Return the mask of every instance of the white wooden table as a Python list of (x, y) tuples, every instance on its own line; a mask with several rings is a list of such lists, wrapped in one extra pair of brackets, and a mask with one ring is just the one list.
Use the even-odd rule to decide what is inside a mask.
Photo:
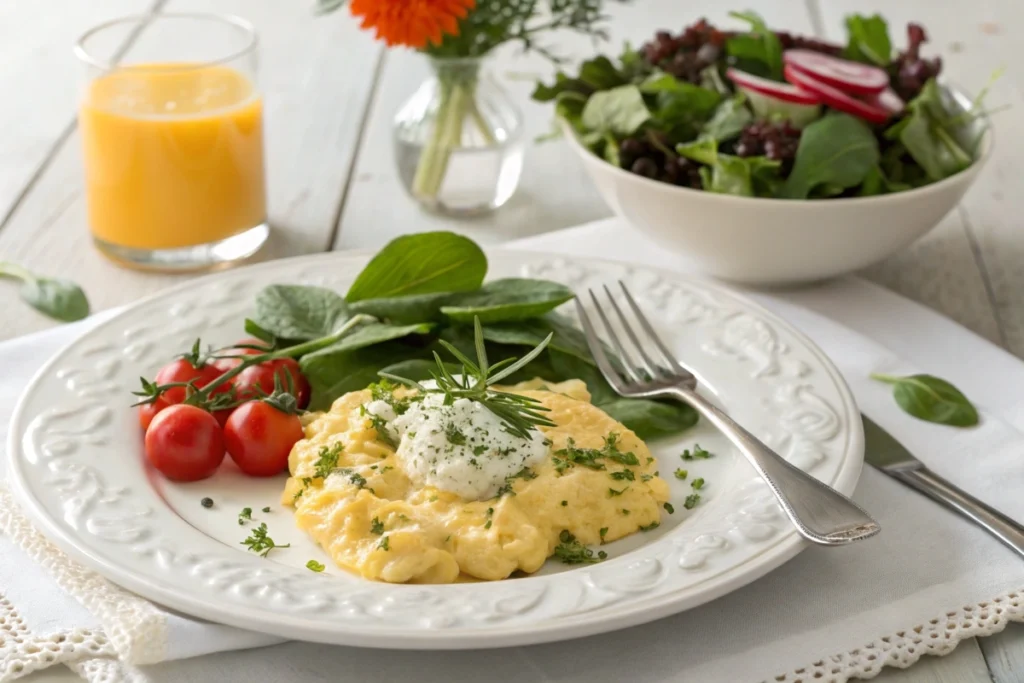
[[(262, 86), (265, 92), (272, 240), (260, 260), (320, 251), (378, 246), (404, 232), (443, 228), (462, 232), (485, 244), (571, 226), (609, 214), (569, 149), (560, 142), (530, 147), (520, 192), (500, 211), (486, 218), (458, 222), (424, 214), (401, 190), (392, 161), (390, 120), (397, 107), (426, 74), (418, 55), (384, 50), (346, 16), (314, 17), (308, 3), (277, 0), (47, 0), (3, 0), (0, 7), (0, 161), (0, 260), (12, 260), (35, 270), (76, 280), (86, 289), (95, 310), (127, 303), (186, 277), (147, 275), (116, 268), (92, 250), (86, 225), (78, 136), (73, 115), (80, 74), (69, 50), (74, 39), (88, 27), (117, 16), (154, 9), (220, 11), (242, 14), (257, 26), (261, 39)], [(903, 26), (912, 19), (924, 23), (933, 39), (928, 49), (944, 54), (947, 76), (971, 91), (980, 88), (997, 66), (1011, 67), (992, 91), (992, 105), (1010, 104), (1012, 109), (996, 117), (996, 153), (977, 186), (939, 228), (904, 252), (869, 270), (866, 276), (938, 310), (1016, 354), (1024, 357), (1024, 198), (1024, 75), (1019, 66), (1024, 5), (1020, 0), (804, 0), (746, 0), (735, 7), (759, 10), (771, 25), (840, 39), (844, 13), (884, 11), (898, 45), (904, 45)], [(999, 636), (965, 642), (949, 657), (925, 660), (905, 672), (889, 670), (876, 680), (892, 683), (1018, 683), (1024, 680), (1024, 626), (1013, 625)], [(636, 0), (630, 6), (613, 6), (613, 50), (627, 40), (639, 45), (661, 27), (676, 30), (700, 16), (723, 22), (730, 4), (704, 0)], [(551, 110), (528, 101), (532, 77), (550, 75), (550, 67), (537, 58), (502, 50), (492, 65), (525, 110), (528, 139), (550, 130)], [(0, 285), (0, 339), (47, 328), (53, 323), (19, 303), (14, 287)], [(565, 52), (583, 57), (594, 48), (586, 39), (558, 36), (557, 45)], [(42, 673), (35, 681), (74, 680), (69, 671)]]

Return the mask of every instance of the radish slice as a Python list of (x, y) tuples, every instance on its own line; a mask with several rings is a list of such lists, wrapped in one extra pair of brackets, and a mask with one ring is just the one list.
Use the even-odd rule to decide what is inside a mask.
[(847, 93), (858, 95), (872, 95), (882, 92), (889, 84), (889, 78), (886, 72), (880, 68), (808, 50), (794, 49), (784, 52), (783, 57), (785, 64), (810, 76), (817, 80)]
[(905, 103), (891, 88), (887, 88), (880, 93), (874, 96), (865, 98), (867, 102), (887, 111), (894, 115), (901, 113), (905, 108)]
[(875, 104), (856, 99), (829, 85), (813, 78), (789, 65), (785, 65), (784, 72), (786, 79), (795, 85), (817, 95), (824, 104), (837, 110), (851, 114), (872, 123), (881, 124), (890, 118), (891, 112)]
[(734, 68), (729, 68), (726, 73), (727, 77), (741, 88), (786, 102), (807, 105), (813, 105), (820, 104), (820, 98), (796, 85), (768, 80)]

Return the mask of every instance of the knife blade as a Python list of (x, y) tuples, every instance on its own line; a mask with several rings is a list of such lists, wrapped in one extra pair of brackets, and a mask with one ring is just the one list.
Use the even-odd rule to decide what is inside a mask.
[(865, 461), (895, 479), (960, 514), (983, 528), (1024, 558), (1024, 526), (964, 491), (945, 479), (932, 472), (905, 447), (881, 427), (862, 414), (865, 436)]

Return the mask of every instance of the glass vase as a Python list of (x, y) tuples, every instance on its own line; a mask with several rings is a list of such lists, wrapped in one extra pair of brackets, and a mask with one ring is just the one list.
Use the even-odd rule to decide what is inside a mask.
[(513, 194), (520, 179), (523, 158), (522, 115), (507, 93), (487, 72), (480, 58), (429, 58), (433, 73), (401, 107), (394, 121), (394, 146), (399, 175), (408, 192), (427, 209), (450, 215), (473, 215), (491, 211), (503, 205)]

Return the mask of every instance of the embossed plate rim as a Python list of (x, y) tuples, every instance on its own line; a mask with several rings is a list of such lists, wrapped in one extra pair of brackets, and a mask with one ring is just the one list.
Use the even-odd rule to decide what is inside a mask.
[[(799, 553), (806, 546), (793, 530), (784, 531), (763, 544), (761, 550), (741, 561), (676, 591), (656, 593), (637, 600), (523, 623), (433, 629), (362, 625), (359, 629), (332, 627), (303, 617), (257, 607), (240, 607), (238, 603), (209, 603), (178, 588), (167, 587), (143, 573), (111, 562), (82, 542), (31, 494), (22, 466), (23, 411), (28, 397), (66, 354), (92, 335), (115, 328), (136, 310), (178, 293), (200, 288), (223, 278), (289, 268), (299, 271), (303, 266), (327, 263), (333, 260), (366, 259), (373, 254), (367, 250), (312, 255), (258, 264), (189, 281), (146, 297), (61, 350), (34, 377), (12, 416), (8, 450), (14, 488), (32, 518), (59, 547), (113, 581), (150, 599), (203, 618), (293, 638), (359, 646), (428, 649), (460, 649), (523, 645), (585, 636), (635, 625), (700, 605), (757, 579)], [(788, 322), (726, 286), (665, 270), (602, 259), (573, 259), (570, 263), (596, 267), (598, 271), (624, 268), (683, 284), (689, 289), (719, 296), (789, 335), (815, 359), (835, 386), (842, 403), (841, 435), (846, 436), (840, 465), (829, 483), (848, 494), (856, 485), (863, 462), (863, 440), (856, 405), (839, 372), (819, 348)], [(488, 248), (488, 259), (508, 259), (521, 265), (553, 259), (567, 260), (564, 255)], [(575, 572), (518, 581), (554, 581)], [(437, 594), (461, 590), (456, 585), (438, 588)]]

